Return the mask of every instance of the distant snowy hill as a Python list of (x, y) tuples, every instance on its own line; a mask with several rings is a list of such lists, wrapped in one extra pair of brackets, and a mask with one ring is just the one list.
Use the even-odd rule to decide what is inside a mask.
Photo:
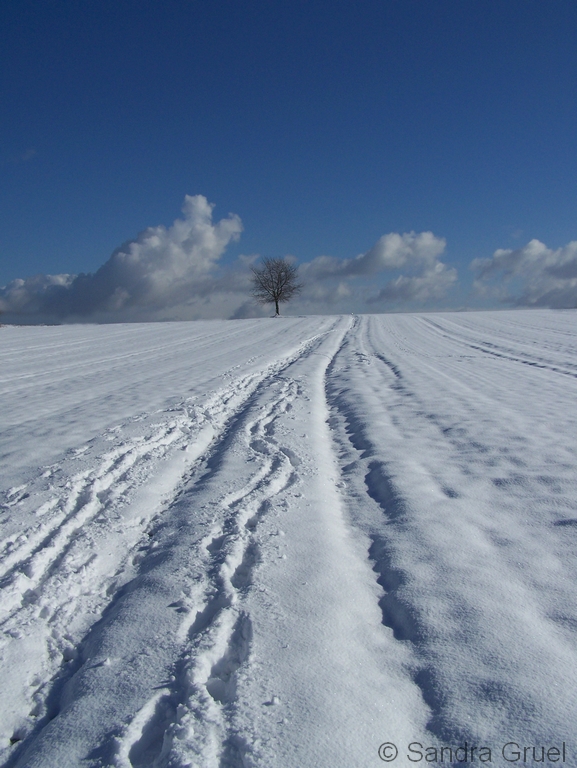
[(534, 758), (577, 766), (577, 312), (513, 311), (460, 314), (347, 316), (127, 325), (0, 328), (2, 494), (0, 512), (0, 753), (4, 766), (34, 768), (104, 767), (297, 768), (378, 766), (399, 751), (393, 765), (478, 762), (481, 754), (495, 765), (532, 764)]

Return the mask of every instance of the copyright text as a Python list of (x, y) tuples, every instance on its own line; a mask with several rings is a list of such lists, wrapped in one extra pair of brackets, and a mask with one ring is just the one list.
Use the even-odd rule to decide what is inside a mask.
[(400, 748), (393, 742), (384, 742), (379, 746), (378, 755), (383, 762), (394, 762), (398, 757), (404, 758), (413, 763), (444, 763), (450, 765), (456, 763), (491, 763), (495, 760), (503, 760), (507, 763), (527, 764), (546, 763), (565, 763), (567, 755), (566, 741), (555, 745), (522, 745), (514, 741), (510, 741), (498, 747), (470, 745), (466, 742), (457, 746), (428, 746), (418, 742), (411, 742), (404, 749)]

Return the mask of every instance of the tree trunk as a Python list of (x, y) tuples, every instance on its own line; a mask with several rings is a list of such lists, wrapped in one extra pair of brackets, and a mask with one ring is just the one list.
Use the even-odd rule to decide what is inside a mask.
[(275, 302), (276, 314), (277, 316), (280, 315), (279, 306), (278, 300), (276, 299), (275, 298)]

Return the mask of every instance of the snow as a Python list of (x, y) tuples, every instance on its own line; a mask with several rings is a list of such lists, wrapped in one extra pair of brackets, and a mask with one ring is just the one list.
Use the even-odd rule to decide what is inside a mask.
[(459, 762), (456, 747), (490, 748), (492, 764), (506, 765), (501, 749), (509, 742), (524, 746), (548, 749), (550, 760), (577, 766), (574, 728), (577, 712), (577, 566), (577, 333), (575, 311), (540, 311), (320, 317), (105, 326), (0, 328), (2, 477), (0, 517), (0, 752), (4, 766), (25, 767), (128, 766), (304, 768), (382, 765), (378, 745), (392, 741), (400, 752), (395, 764), (438, 762), (444, 745), (443, 763)]

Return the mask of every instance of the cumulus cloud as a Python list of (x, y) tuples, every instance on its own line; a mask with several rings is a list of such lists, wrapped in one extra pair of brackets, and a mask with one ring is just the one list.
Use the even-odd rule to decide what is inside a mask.
[[(231, 214), (217, 222), (213, 221), (213, 206), (201, 195), (185, 197), (182, 216), (169, 227), (150, 227), (115, 250), (107, 261), (94, 273), (71, 275), (43, 275), (15, 280), (0, 290), (0, 309), (10, 322), (107, 322), (192, 319), (225, 317), (240, 318), (260, 317), (269, 314), (268, 307), (259, 307), (251, 298), (251, 266), (259, 256), (239, 256), (234, 263), (222, 266), (221, 259), (230, 243), (240, 238), (242, 223), (237, 215)], [(302, 296), (291, 302), (289, 313), (330, 313), (419, 306), (443, 298), (456, 281), (456, 271), (441, 261), (446, 245), (445, 240), (428, 232), (403, 234), (391, 233), (383, 236), (367, 251), (349, 259), (320, 256), (300, 266), (300, 276), (305, 286)]]
[(403, 272), (391, 279), (375, 294), (370, 294), (366, 299), (368, 304), (424, 303), (444, 297), (457, 279), (456, 269), (449, 267), (439, 259), (446, 247), (446, 241), (430, 232), (412, 233), (392, 233), (382, 236), (368, 251), (350, 259), (321, 256), (302, 266), (301, 271), (305, 282), (311, 281), (318, 292), (318, 284), (330, 280), (339, 280), (338, 289), (333, 291), (335, 301), (351, 294), (352, 288), (345, 289), (345, 280), (349, 283), (355, 278), (374, 277), (380, 273)]
[(491, 258), (475, 259), (470, 266), (476, 273), (475, 286), (477, 293), (483, 296), (491, 296), (514, 306), (564, 308), (577, 307), (577, 241), (573, 241), (561, 248), (554, 250), (549, 248), (537, 239), (533, 239), (523, 247), (518, 249), (498, 249)]
[(387, 302), (398, 302), (402, 301), (409, 302), (425, 303), (444, 298), (457, 279), (457, 271), (453, 268), (449, 268), (443, 263), (438, 261), (424, 269), (420, 275), (410, 277), (402, 275), (386, 284), (375, 296), (368, 299), (368, 303)]
[(186, 303), (196, 296), (205, 298), (216, 289), (231, 291), (233, 284), (215, 274), (215, 267), (230, 242), (238, 239), (242, 230), (241, 218), (233, 214), (215, 224), (211, 221), (213, 207), (202, 195), (186, 196), (182, 210), (184, 217), (175, 221), (171, 227), (158, 226), (147, 229), (115, 250), (107, 262), (94, 273), (73, 275), (41, 276), (15, 280), (0, 291), (0, 310), (22, 314), (36, 314), (57, 319), (99, 317), (112, 313), (117, 315), (138, 317)]

